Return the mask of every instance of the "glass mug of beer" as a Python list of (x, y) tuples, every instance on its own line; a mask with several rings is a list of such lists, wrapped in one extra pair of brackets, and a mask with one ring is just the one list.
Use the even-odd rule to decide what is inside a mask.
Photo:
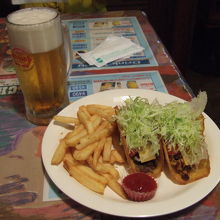
[(65, 31), (61, 22), (59, 13), (54, 9), (41, 7), (43, 8), (28, 8), (15, 11), (8, 15), (6, 23), (8, 31), (10, 46), (11, 44), (12, 55), (16, 70), (19, 82), (24, 98), (27, 119), (31, 122), (38, 125), (47, 125), (55, 114), (56, 114), (69, 103), (68, 99), (66, 82), (68, 69), (71, 65), (67, 62), (71, 60), (69, 51), (67, 53), (63, 46), (68, 44), (64, 42), (68, 33)]

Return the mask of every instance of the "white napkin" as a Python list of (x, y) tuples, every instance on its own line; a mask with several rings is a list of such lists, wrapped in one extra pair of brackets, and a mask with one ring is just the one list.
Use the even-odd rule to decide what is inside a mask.
[(90, 51), (86, 53), (78, 53), (81, 57), (83, 59), (90, 65), (96, 65), (97, 67), (101, 67), (108, 63), (121, 58), (127, 58), (131, 56), (133, 54), (140, 52), (144, 50), (144, 48), (139, 45), (136, 44), (129, 39), (121, 36), (116, 36), (110, 35), (100, 44), (97, 47)]

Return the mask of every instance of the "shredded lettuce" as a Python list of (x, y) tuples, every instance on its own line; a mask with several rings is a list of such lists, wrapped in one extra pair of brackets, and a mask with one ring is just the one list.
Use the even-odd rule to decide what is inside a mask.
[(120, 125), (125, 133), (127, 143), (130, 149), (136, 149), (140, 150), (147, 147), (150, 148), (147, 152), (151, 152), (152, 156), (156, 156), (154, 155), (159, 153), (160, 145), (158, 137), (159, 129), (156, 118), (158, 116), (159, 110), (157, 110), (161, 108), (159, 104), (151, 105), (148, 100), (140, 97), (133, 98), (129, 98), (125, 100), (125, 105), (121, 106), (120, 110), (116, 117)]
[(198, 96), (192, 99), (191, 102), (186, 102), (185, 105), (188, 105), (190, 109), (191, 107), (191, 111), (197, 119), (198, 116), (199, 118), (199, 116), (205, 109), (207, 102), (207, 93), (205, 92), (199, 92)]
[(201, 159), (206, 158), (207, 155), (204, 137), (201, 131), (202, 123), (198, 118), (203, 111), (207, 102), (207, 96), (205, 92), (200, 92), (199, 95), (190, 102), (179, 103), (175, 101), (164, 105), (159, 104), (157, 100), (155, 100), (151, 103), (146, 99), (139, 97), (133, 98), (129, 97), (120, 108), (116, 118), (120, 126), (122, 127), (126, 137), (126, 140), (130, 149), (137, 149), (140, 151), (147, 151), (152, 153), (148, 157), (158, 154), (160, 147), (160, 138), (164, 139), (171, 150), (175, 149), (181, 152), (188, 164), (198, 164)]

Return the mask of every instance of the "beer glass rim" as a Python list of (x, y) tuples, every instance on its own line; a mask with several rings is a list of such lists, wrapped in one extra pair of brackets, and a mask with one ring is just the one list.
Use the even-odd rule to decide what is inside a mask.
[[(18, 26), (33, 26), (42, 24), (50, 22), (54, 20), (60, 16), (58, 15), (60, 15), (58, 10), (52, 8), (46, 7), (32, 7), (28, 8), (25, 8), (14, 11), (11, 13), (7, 15), (6, 20), (7, 23)], [(13, 14), (23, 11), (30, 11), (32, 10), (48, 10), (56, 12), (56, 15), (52, 18), (46, 21), (41, 22), (33, 24), (20, 24), (9, 21), (9, 17)]]

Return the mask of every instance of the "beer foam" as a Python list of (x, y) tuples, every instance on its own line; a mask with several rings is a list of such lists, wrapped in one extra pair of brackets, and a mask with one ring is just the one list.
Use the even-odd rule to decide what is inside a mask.
[(8, 20), (7, 25), (10, 43), (13, 48), (20, 48), (25, 50), (31, 53), (38, 53), (47, 52), (54, 49), (58, 48), (63, 42), (61, 26), (60, 22), (60, 18), (57, 14), (56, 10), (43, 8), (29, 8), (25, 9), (22, 9), (12, 13), (7, 18)]
[(56, 17), (57, 13), (57, 12), (52, 10), (40, 8), (27, 8), (29, 9), (20, 10), (13, 13), (8, 16), (8, 21), (15, 24), (25, 25), (28, 24), (37, 24), (45, 22), (50, 20)]

